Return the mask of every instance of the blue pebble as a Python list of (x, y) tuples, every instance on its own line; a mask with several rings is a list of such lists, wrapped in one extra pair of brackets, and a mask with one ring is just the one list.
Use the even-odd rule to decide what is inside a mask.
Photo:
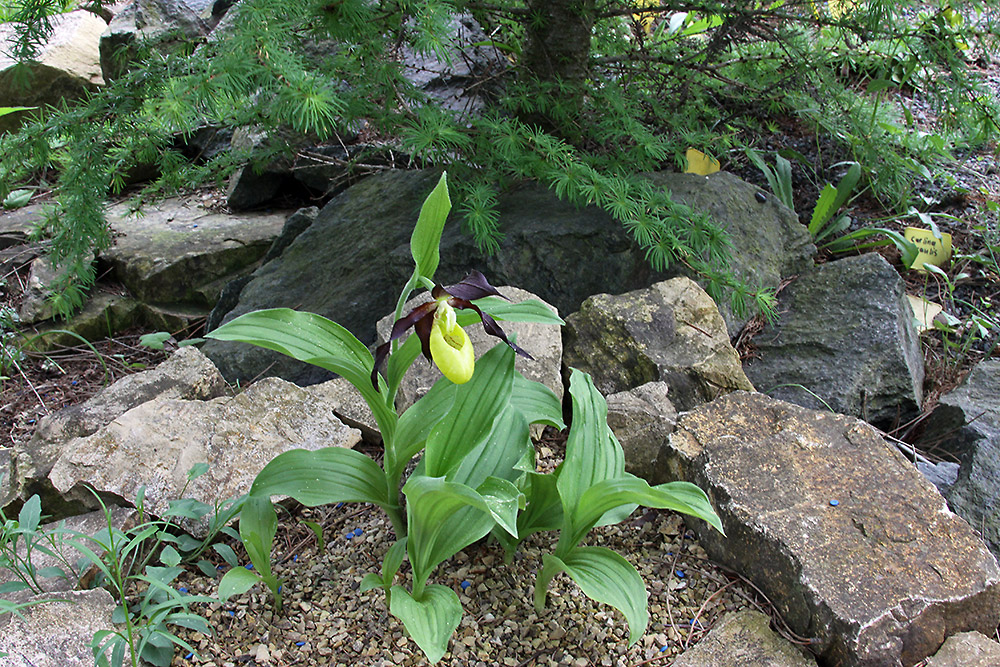
[(659, 650), (660, 653), (665, 652), (668, 650), (668, 646), (664, 645)]
[(460, 585), (463, 590), (467, 589), (472, 584), (468, 580), (464, 580)]
[(345, 539), (350, 540), (355, 536), (353, 532), (350, 532), (345, 535)]
[(835, 507), (839, 505), (839, 500), (833, 499), (834, 500), (830, 500), (829, 503), (830, 505)]
[(360, 536), (363, 534), (363, 530), (360, 528), (356, 528), (353, 532), (354, 536)]
[(181, 593), (187, 593), (188, 591), (189, 590), (185, 587), (179, 587), (178, 590)]
[(344, 503), (339, 501), (335, 507), (337, 509), (343, 507)]
[(192, 226), (193, 228), (197, 228), (198, 226), (197, 224), (193, 224)]
[(78, 385), (78, 381), (74, 380), (71, 382), (72, 386), (74, 386)]
[(189, 652), (185, 657), (185, 659), (189, 660), (193, 658), (193, 652)]
[(249, 563), (244, 566), (246, 570), (253, 570), (254, 568), (252, 563)]
[(306, 642), (304, 641), (297, 641), (299, 642), (295, 642), (295, 645), (299, 647), (304, 646)]
[(686, 577), (686, 575), (684, 571), (680, 570), (676, 570), (675, 573), (677, 577), (682, 579)]
[(227, 613), (231, 616), (235, 616), (235, 612), (231, 610)]
[(297, 562), (298, 560), (298, 555), (296, 554), (297, 555), (293, 555), (293, 562)]

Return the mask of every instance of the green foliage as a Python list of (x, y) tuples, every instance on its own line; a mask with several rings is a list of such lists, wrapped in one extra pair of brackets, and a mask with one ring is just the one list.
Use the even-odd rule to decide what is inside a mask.
[[(98, 573), (91, 585), (108, 589), (118, 604), (111, 619), (124, 629), (99, 631), (93, 638), (92, 645), (96, 665), (117, 667), (125, 661), (130, 665), (150, 664), (165, 667), (171, 663), (176, 646), (193, 652), (194, 648), (177, 636), (172, 628), (181, 627), (207, 634), (212, 632), (205, 619), (189, 609), (193, 604), (217, 602), (217, 598), (181, 593), (172, 583), (183, 570), (182, 563), (196, 563), (202, 571), (214, 577), (216, 567), (200, 556), (211, 546), (233, 566), (237, 560), (228, 545), (211, 545), (222, 533), (238, 539), (236, 532), (228, 525), (240, 511), (244, 498), (227, 501), (213, 506), (188, 498), (170, 502), (164, 516), (158, 519), (146, 516), (144, 508), (144, 489), (140, 489), (135, 503), (140, 516), (136, 526), (123, 530), (115, 527), (110, 511), (94, 492), (105, 515), (106, 528), (96, 535), (88, 535), (68, 529), (61, 523), (53, 528), (42, 527), (41, 499), (35, 494), (25, 502), (16, 519), (7, 518), (0, 509), (0, 566), (15, 575), (16, 580), (0, 586), (0, 594), (26, 589), (36, 593), (43, 593), (42, 580), (59, 576), (79, 585), (85, 569), (94, 568)], [(179, 520), (207, 521), (207, 535), (202, 541), (177, 531)], [(40, 554), (55, 559), (56, 565), (38, 569), (34, 561)], [(207, 470), (207, 464), (197, 464), (188, 474), (189, 483)], [(0, 609), (16, 611), (18, 607), (0, 599)]]
[[(477, 361), (470, 380), (457, 384), (442, 376), (427, 394), (399, 416), (393, 409), (398, 380), (417, 356), (419, 330), (389, 356), (386, 378), (378, 372), (372, 355), (345, 329), (316, 315), (281, 309), (244, 314), (209, 334), (213, 338), (253, 343), (342, 374), (359, 390), (378, 423), (384, 446), (383, 465), (358, 452), (341, 448), (284, 452), (267, 464), (254, 481), (240, 520), (240, 532), (254, 569), (235, 568), (222, 577), (220, 597), (241, 594), (260, 581), (269, 587), (280, 608), (280, 585), (271, 568), (270, 552), (278, 524), (270, 497), (287, 495), (308, 506), (340, 502), (366, 502), (380, 506), (392, 521), (397, 539), (386, 555), (380, 572), (365, 575), (361, 590), (383, 589), (391, 613), (402, 621), (410, 635), (432, 663), (441, 659), (462, 616), (461, 604), (454, 590), (428, 581), (437, 567), (457, 552), (492, 532), (511, 551), (524, 537), (539, 530), (561, 529), (555, 554), (546, 556), (536, 589), (536, 604), (543, 605), (547, 584), (558, 571), (566, 571), (590, 597), (621, 609), (630, 625), (630, 645), (643, 633), (647, 621), (645, 588), (636, 570), (623, 558), (605, 549), (578, 546), (595, 525), (622, 521), (640, 504), (685, 512), (722, 528), (704, 493), (693, 485), (679, 481), (654, 487), (624, 471), (624, 455), (607, 424), (606, 405), (588, 376), (574, 370), (570, 387), (575, 411), (565, 460), (553, 474), (534, 473), (534, 450), (529, 435), (529, 423), (543, 423), (562, 428), (561, 407), (552, 391), (523, 377), (514, 367), (515, 346), (499, 343)], [(450, 208), (444, 176), (426, 201), (410, 241), (415, 268), (398, 301), (405, 303), (418, 279), (432, 281), (444, 220)], [(462, 311), (464, 323), (482, 319), (490, 334), (500, 327), (487, 316), (555, 324), (563, 323), (540, 303), (507, 304), (494, 296), (475, 300), (480, 311)], [(410, 590), (394, 582), (404, 557), (409, 560), (413, 578)], [(401, 335), (421, 312), (420, 306), (404, 318), (398, 308), (394, 337)], [(406, 498), (405, 514), (398, 499), (404, 468), (418, 455), (422, 459), (400, 489)], [(470, 277), (450, 289), (456, 294), (477, 282)], [(435, 299), (449, 299), (440, 286), (433, 287)]]
[[(123, 76), (75, 107), (46, 113), (43, 119), (0, 140), (0, 192), (44, 173), (55, 173), (58, 204), (48, 226), (55, 258), (68, 269), (55, 297), (63, 315), (78, 307), (93, 278), (92, 253), (109, 243), (102, 215), (101, 200), (121, 190), (137, 165), (158, 173), (142, 196), (159, 196), (192, 184), (221, 179), (243, 164), (263, 165), (303, 143), (331, 141), (365, 127), (366, 135), (392, 138), (416, 163), (444, 165), (462, 181), (453, 194), (478, 245), (495, 249), (503, 232), (496, 208), (497, 192), (527, 178), (544, 183), (570, 204), (600, 206), (629, 231), (657, 269), (678, 265), (702, 277), (713, 296), (732, 300), (737, 309), (766, 308), (773, 295), (727, 272), (729, 249), (717, 224), (680, 206), (636, 174), (674, 164), (688, 146), (698, 146), (720, 156), (745, 141), (744, 134), (793, 118), (834, 141), (835, 162), (848, 159), (865, 165), (874, 195), (905, 211), (914, 179), (934, 179), (937, 167), (954, 153), (996, 137), (997, 113), (981, 78), (967, 66), (975, 55), (995, 47), (989, 24), (973, 20), (982, 2), (964, 4), (873, 1), (833, 17), (824, 4), (794, 0), (772, 3), (723, 3), (701, 0), (678, 11), (670, 3), (643, 9), (654, 21), (648, 33), (633, 18), (630, 3), (584, 1), (574, 9), (595, 22), (590, 43), (579, 47), (586, 78), (563, 81), (516, 66), (527, 45), (546, 29), (543, 16), (518, 2), (478, 3), (438, 0), (406, 2), (246, 0), (233, 7), (231, 27), (187, 54), (163, 55), (147, 49)], [(447, 59), (452, 53), (449, 19), (470, 10), (491, 35), (487, 43), (514, 59), (512, 72), (482, 82), (490, 105), (480, 116), (455, 115), (431, 101), (405, 79), (396, 55), (402, 47)], [(177, 142), (204, 125), (251, 129), (269, 138), (261, 145), (193, 164), (175, 149)], [(18, 7), (39, 9), (19, 24), (20, 56), (28, 58), (49, 30), (38, 14), (50, 15), (56, 0), (19, 0)], [(909, 106), (929, 101), (938, 124), (921, 123)]]

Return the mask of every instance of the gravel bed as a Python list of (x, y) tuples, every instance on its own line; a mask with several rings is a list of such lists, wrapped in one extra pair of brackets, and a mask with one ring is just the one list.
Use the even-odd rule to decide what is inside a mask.
[[(587, 543), (609, 547), (624, 555), (641, 572), (649, 593), (650, 622), (644, 637), (631, 648), (627, 648), (627, 627), (621, 614), (608, 606), (593, 604), (565, 574), (553, 580), (546, 609), (536, 616), (532, 602), (534, 580), (543, 553), (554, 549), (556, 535), (535, 535), (524, 543), (511, 564), (504, 564), (503, 549), (486, 541), (472, 545), (438, 568), (431, 582), (450, 586), (459, 594), (465, 614), (440, 665), (525, 667), (529, 665), (624, 666), (667, 664), (701, 637), (723, 613), (753, 605), (750, 589), (712, 564), (678, 515), (667, 511), (641, 511), (624, 524), (595, 529)], [(364, 573), (377, 570), (392, 539), (392, 529), (379, 510), (370, 506), (344, 505), (336, 508), (298, 509), (294, 515), (323, 524), (327, 543), (321, 553), (313, 533), (285, 517), (278, 532), (275, 571), (284, 582), (285, 611), (277, 615), (269, 598), (257, 587), (244, 596), (198, 609), (216, 629), (216, 636), (186, 635), (199, 654), (178, 654), (173, 664), (225, 667), (248, 664), (279, 665), (363, 665), (367, 667), (428, 664), (416, 645), (406, 635), (402, 624), (388, 613), (382, 591), (357, 592)], [(218, 580), (193, 576), (184, 584), (191, 593), (216, 593)]]

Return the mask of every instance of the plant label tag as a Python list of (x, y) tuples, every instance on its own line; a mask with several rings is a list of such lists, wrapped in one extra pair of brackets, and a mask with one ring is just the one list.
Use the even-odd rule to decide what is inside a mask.
[(928, 272), (922, 267), (925, 263), (940, 267), (947, 265), (951, 261), (952, 251), (952, 236), (947, 233), (941, 233), (941, 238), (936, 238), (932, 230), (912, 227), (907, 227), (904, 231), (904, 237), (915, 245), (919, 252), (911, 268), (922, 273)]
[(693, 148), (688, 148), (686, 152), (686, 157), (688, 165), (684, 173), (691, 173), (705, 176), (720, 171), (720, 165), (719, 161)]

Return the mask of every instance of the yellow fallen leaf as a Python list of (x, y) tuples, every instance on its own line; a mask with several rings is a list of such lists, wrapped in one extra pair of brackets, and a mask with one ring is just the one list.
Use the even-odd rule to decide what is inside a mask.
[[(642, 26), (646, 34), (650, 34), (652, 26), (657, 16), (656, 12), (642, 12), (632, 14), (632, 18)], [(636, 0), (636, 7), (641, 10), (650, 7), (658, 7), (660, 4), (660, 0)]]
[(828, 0), (828, 8), (831, 18), (836, 19), (849, 15), (857, 9), (857, 0)]
[(684, 173), (692, 173), (705, 176), (720, 171), (720, 165), (719, 161), (693, 148), (688, 148), (686, 152), (686, 157), (688, 165)]
[(922, 333), (933, 328), (933, 319), (943, 311), (942, 306), (917, 296), (906, 294), (913, 312), (918, 333)]
[(941, 233), (941, 239), (936, 238), (932, 230), (920, 228), (908, 227), (904, 230), (904, 238), (915, 244), (919, 253), (911, 268), (922, 273), (928, 272), (922, 267), (925, 263), (940, 267), (946, 266), (950, 261), (952, 253), (952, 236), (947, 233)]

